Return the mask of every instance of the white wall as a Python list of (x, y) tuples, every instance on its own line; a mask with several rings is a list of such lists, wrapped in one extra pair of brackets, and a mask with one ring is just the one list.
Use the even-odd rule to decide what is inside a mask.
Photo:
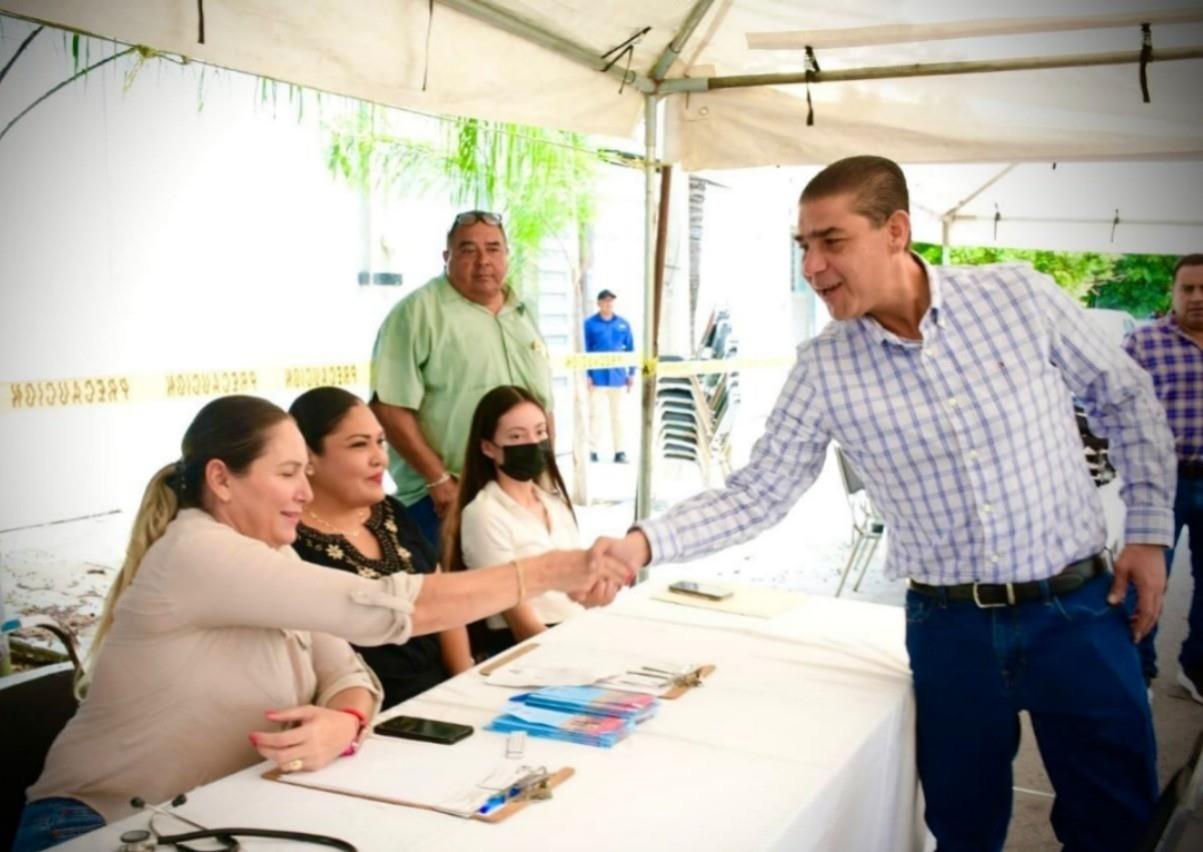
[[(380, 320), (401, 294), (441, 269), (442, 232), (451, 207), (435, 202), (410, 202), (400, 215), (414, 238), (399, 246), (395, 265), (405, 274), (405, 288), (357, 286), (363, 248), (363, 215), (358, 194), (335, 180), (327, 170), (317, 102), (309, 92), (302, 121), (281, 87), (277, 107), (260, 103), (256, 81), (242, 75), (204, 71), (203, 109), (197, 108), (201, 69), (152, 62), (125, 87), (129, 63), (120, 59), (60, 92), (22, 120), (0, 143), (0, 379), (9, 381), (366, 361)], [(0, 413), (0, 530), (131, 505), (154, 468), (176, 457), (183, 430), (203, 399)], [(72, 72), (60, 35), (46, 31), (19, 60), (0, 88), (0, 123), (5, 123), (39, 94)], [(7, 61), (28, 29), (6, 20), (0, 48), (0, 63)], [(348, 105), (324, 97), (321, 112), (329, 119)], [(286, 405), (294, 392), (266, 393)]]

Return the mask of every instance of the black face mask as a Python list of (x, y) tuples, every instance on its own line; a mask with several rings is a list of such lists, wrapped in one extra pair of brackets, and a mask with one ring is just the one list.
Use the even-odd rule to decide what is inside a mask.
[(552, 456), (552, 448), (549, 440), (545, 439), (539, 442), (509, 445), (502, 447), (503, 460), (498, 466), (505, 474), (516, 480), (525, 482), (536, 478), (547, 470)]

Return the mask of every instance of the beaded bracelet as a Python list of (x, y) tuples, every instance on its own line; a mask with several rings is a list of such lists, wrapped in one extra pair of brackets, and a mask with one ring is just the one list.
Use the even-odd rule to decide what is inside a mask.
[(453, 475), (449, 472), (444, 472), (444, 474), (433, 481), (427, 483), (425, 487), (428, 492), (429, 492), (447, 482), (453, 480)]
[(367, 727), (368, 721), (366, 715), (357, 709), (348, 707), (342, 708), (335, 708), (337, 711), (346, 713), (355, 717), (358, 721), (356, 733), (350, 743), (344, 751), (340, 753), (340, 757), (350, 756), (356, 754), (359, 748), (359, 738), (363, 731)]

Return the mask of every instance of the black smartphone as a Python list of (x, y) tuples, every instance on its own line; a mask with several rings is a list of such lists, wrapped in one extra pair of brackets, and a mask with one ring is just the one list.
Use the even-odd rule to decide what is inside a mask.
[(679, 581), (673, 583), (668, 587), (670, 591), (704, 598), (710, 600), (719, 601), (729, 598), (734, 594), (731, 590), (718, 586), (692, 581)]
[(461, 724), (408, 716), (396, 716), (375, 726), (374, 731), (382, 735), (448, 745), (453, 744), (471, 735), (475, 731), (472, 726)]

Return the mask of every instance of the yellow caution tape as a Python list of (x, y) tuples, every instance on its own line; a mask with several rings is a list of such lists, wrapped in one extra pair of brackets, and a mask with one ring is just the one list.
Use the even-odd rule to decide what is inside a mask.
[(663, 361), (645, 366), (645, 372), (652, 370), (660, 377), (683, 377), (694, 375), (715, 374), (757, 369), (789, 369), (794, 363), (794, 357), (778, 356), (779, 357), (752, 359), (745, 358), (680, 361)]
[(324, 385), (367, 385), (368, 363), (361, 363), (246, 369), (181, 371), (163, 374), (117, 375), (0, 382), (0, 413), (55, 408), (153, 402), (175, 399), (212, 397), (230, 394), (258, 394), (275, 390), (301, 390)]
[(620, 367), (638, 367), (643, 375), (658, 375), (662, 377), (671, 377), (723, 373), (744, 370), (790, 368), (794, 362), (794, 356), (782, 356), (767, 358), (706, 359), (683, 361), (668, 361), (651, 358), (645, 359), (634, 353), (586, 353), (552, 354), (551, 361), (553, 371), (561, 373), (591, 369), (602, 369)]
[[(199, 399), (231, 394), (259, 394), (281, 390), (302, 390), (320, 386), (365, 386), (369, 384), (370, 363), (350, 363), (244, 369), (179, 371), (163, 374), (125, 374), (0, 382), (0, 413), (75, 407), (154, 402), (176, 399)], [(560, 373), (619, 367), (638, 367), (645, 376), (678, 377), (770, 368), (789, 368), (793, 362), (793, 357), (719, 359), (680, 361), (662, 361), (642, 358), (638, 353), (571, 353), (551, 355), (552, 370)]]
[(639, 367), (642, 363), (639, 354), (631, 352), (614, 352), (610, 353), (560, 353), (551, 355), (551, 363), (553, 371), (558, 372), (576, 371), (588, 369), (602, 369), (626, 367)]

